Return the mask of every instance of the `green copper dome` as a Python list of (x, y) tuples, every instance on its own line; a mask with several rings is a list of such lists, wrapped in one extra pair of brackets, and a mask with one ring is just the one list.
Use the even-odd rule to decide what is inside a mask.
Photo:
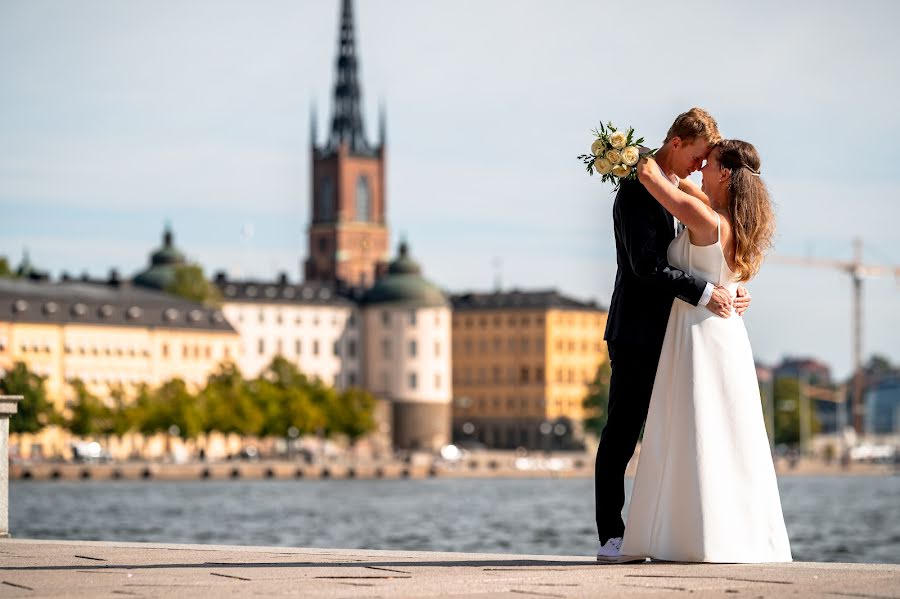
[(133, 280), (134, 284), (141, 286), (155, 289), (164, 290), (174, 282), (176, 268), (187, 264), (184, 254), (175, 247), (173, 241), (173, 234), (169, 225), (167, 223), (163, 236), (163, 245), (151, 254), (150, 266), (136, 275)]
[(409, 307), (435, 307), (450, 306), (449, 301), (440, 288), (425, 279), (421, 274), (421, 268), (409, 255), (409, 250), (406, 242), (401, 242), (399, 250), (399, 256), (389, 265), (387, 273), (376, 282), (363, 296), (362, 303), (366, 305), (383, 304), (402, 304)]

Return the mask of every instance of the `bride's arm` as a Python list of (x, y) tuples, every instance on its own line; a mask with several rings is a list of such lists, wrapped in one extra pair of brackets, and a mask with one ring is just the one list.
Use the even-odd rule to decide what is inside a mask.
[(711, 206), (711, 202), (707, 195), (691, 180), (684, 178), (679, 180), (679, 188), (686, 193), (695, 197), (704, 202), (707, 206)]
[(650, 158), (641, 160), (637, 169), (639, 180), (653, 197), (669, 212), (693, 231), (699, 233), (705, 233), (717, 230), (718, 220), (716, 214), (710, 206), (699, 198), (689, 194), (674, 186), (663, 175), (654, 160)]

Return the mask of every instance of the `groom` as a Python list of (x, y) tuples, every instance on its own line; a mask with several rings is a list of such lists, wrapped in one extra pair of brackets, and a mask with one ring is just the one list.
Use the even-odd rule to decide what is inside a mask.
[[(621, 514), (624, 504), (624, 475), (627, 464), (634, 453), (641, 429), (647, 417), (650, 399), (670, 311), (674, 298), (705, 307), (718, 316), (727, 317), (733, 309), (741, 315), (750, 304), (749, 293), (741, 286), (734, 302), (725, 288), (693, 277), (667, 263), (667, 250), (680, 226), (637, 180), (622, 180), (613, 208), (617, 261), (617, 272), (605, 335), (611, 366), (607, 425), (602, 432), (595, 464), (595, 488), (596, 518), (600, 543), (596, 560), (606, 563), (621, 563), (644, 560), (621, 554), (621, 546), (625, 528)], [(705, 110), (694, 108), (676, 117), (656, 157), (658, 165), (673, 184), (686, 189), (696, 185), (685, 178), (701, 167), (711, 149), (721, 138), (715, 120)]]

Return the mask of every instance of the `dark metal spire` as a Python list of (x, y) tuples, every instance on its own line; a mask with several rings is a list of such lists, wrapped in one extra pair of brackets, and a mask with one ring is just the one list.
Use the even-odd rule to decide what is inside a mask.
[(332, 124), (328, 147), (334, 149), (342, 143), (347, 143), (353, 152), (366, 152), (370, 150), (365, 139), (361, 107), (361, 91), (358, 74), (358, 59), (355, 46), (352, 0), (343, 0), (338, 45)]

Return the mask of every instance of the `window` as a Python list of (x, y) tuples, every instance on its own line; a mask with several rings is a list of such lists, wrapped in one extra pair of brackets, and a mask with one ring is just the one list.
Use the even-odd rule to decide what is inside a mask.
[(283, 324), (283, 318), (281, 313), (278, 313), (276, 316), (276, 323), (280, 325)]
[(543, 367), (535, 367), (535, 382), (542, 383), (544, 382), (544, 372)]
[(493, 342), (493, 349), (496, 353), (500, 351), (502, 346), (502, 342), (500, 337), (494, 337)]
[(390, 313), (387, 311), (382, 311), (382, 323), (385, 327), (390, 325)]
[(334, 186), (331, 177), (325, 176), (320, 180), (319, 193), (319, 220), (330, 220), (333, 218), (334, 206)]
[(386, 338), (382, 340), (382, 352), (383, 358), (391, 358), (391, 340)]
[(340, 343), (339, 341), (335, 341), (333, 345), (333, 355), (339, 357), (340, 355)]
[[(169, 353), (169, 348), (168, 344), (163, 344), (161, 348), (163, 358), (167, 358)], [(83, 347), (82, 347), (78, 349), (80, 353), (83, 354), (85, 353)]]
[(356, 342), (354, 339), (350, 339), (347, 346), (348, 355), (351, 359), (356, 357)]
[(440, 342), (435, 342), (435, 356), (438, 357), (439, 357), (441, 353), (441, 349)]
[(409, 324), (413, 326), (417, 325), (417, 318), (416, 311), (414, 310), (410, 310), (409, 315)]
[(265, 352), (265, 344), (264, 339), (260, 338), (258, 341), (258, 354), (262, 356)]
[(410, 357), (416, 357), (417, 353), (417, 344), (416, 340), (411, 340), (409, 343), (409, 353)]
[(523, 383), (530, 383), (530, 371), (528, 367), (521, 367), (520, 374), (520, 381)]
[(440, 389), (441, 387), (441, 378), (440, 374), (435, 374), (435, 379), (434, 385), (435, 389)]
[(386, 372), (382, 372), (381, 375), (382, 389), (384, 390), (388, 390), (389, 388), (390, 379), (388, 373)]
[(260, 310), (258, 315), (258, 319), (259, 323), (264, 323), (265, 319), (263, 310)]
[(351, 312), (349, 316), (347, 321), (348, 327), (354, 327), (356, 323), (356, 318), (355, 313)]
[(471, 353), (472, 351), (472, 340), (468, 338), (464, 340), (464, 348), (466, 353)]
[(347, 377), (348, 386), (356, 386), (357, 382), (356, 381), (356, 373), (353, 371), (349, 371)]
[(302, 351), (302, 344), (300, 339), (295, 340), (295, 353), (297, 356), (301, 355)]
[(417, 388), (417, 374), (414, 372), (410, 373), (409, 374), (409, 388), (413, 390)]
[(278, 338), (276, 342), (276, 354), (279, 355), (283, 355), (283, 343), (282, 339)]
[(481, 354), (487, 353), (487, 341), (484, 339), (480, 339), (479, 342), (478, 347), (479, 353), (483, 353)]
[(500, 366), (494, 366), (492, 370), (492, 382), (496, 384), (500, 384), (502, 374)]
[(356, 192), (356, 221), (370, 221), (370, 194), (368, 178), (363, 174), (357, 179)]
[(314, 356), (318, 356), (319, 354), (319, 341), (314, 339), (313, 344), (312, 352)]

